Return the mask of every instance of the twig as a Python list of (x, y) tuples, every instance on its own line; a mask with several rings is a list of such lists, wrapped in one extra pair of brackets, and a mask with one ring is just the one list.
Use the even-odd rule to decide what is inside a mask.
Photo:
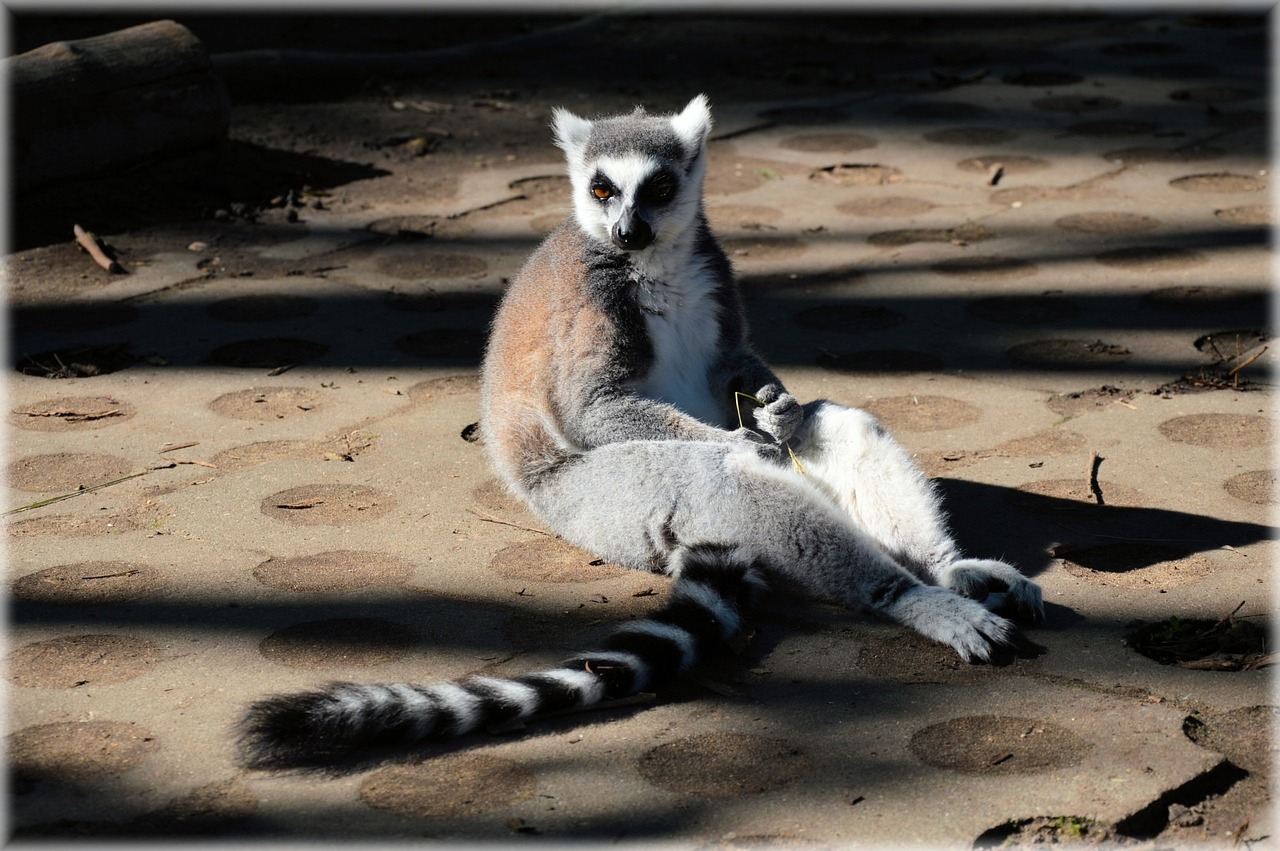
[(53, 410), (19, 410), (14, 413), (24, 416), (37, 417), (58, 418), (71, 423), (87, 422), (122, 415), (122, 412), (118, 409), (90, 412), (79, 412), (67, 409), (57, 409)]
[(468, 507), (466, 510), (483, 521), (507, 526), (521, 530), (538, 534), (550, 537), (556, 537), (553, 534), (544, 530), (526, 526), (503, 520), (481, 511), (473, 507)]
[(149, 473), (152, 470), (146, 470), (121, 477), (113, 480), (88, 487), (84, 487), (72, 492), (63, 494), (15, 508), (4, 512), (5, 516), (45, 506), (105, 488)]
[(173, 462), (178, 465), (193, 465), (211, 469), (218, 469), (217, 465), (207, 461), (194, 459), (178, 458)]
[(1242, 607), (1243, 608), (1247, 601), (1242, 601), (1233, 611), (1218, 621), (1208, 632), (1212, 632), (1222, 626), (1229, 623)]
[(432, 114), (442, 111), (451, 111), (453, 108), (452, 104), (423, 100), (417, 101), (406, 101), (406, 105), (418, 111), (428, 114)]
[(1095, 498), (1098, 505), (1105, 505), (1103, 495), (1098, 478), (1098, 472), (1101, 464), (1104, 458), (1095, 452), (1092, 456), (1091, 462), (1090, 481), (1089, 480), (1090, 489)]
[(73, 231), (76, 242), (86, 251), (97, 264), (107, 271), (113, 274), (123, 274), (127, 271), (116, 261), (108, 257), (99, 245), (94, 234), (85, 230), (80, 225), (74, 224)]
[(163, 453), (191, 447), (198, 445), (200, 441), (189, 441), (175, 444), (167, 444), (157, 451)]
[(1232, 380), (1234, 387), (1238, 387), (1239, 373), (1242, 369), (1251, 364), (1263, 355), (1269, 347), (1264, 345), (1258, 352), (1251, 357), (1236, 366), (1227, 373)]
[(85, 581), (128, 577), (136, 575), (140, 572), (136, 569), (132, 569), (114, 573), (85, 576), (80, 578)]

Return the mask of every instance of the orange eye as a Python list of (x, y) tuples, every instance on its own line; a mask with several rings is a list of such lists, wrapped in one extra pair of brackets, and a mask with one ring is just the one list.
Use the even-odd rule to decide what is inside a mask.
[(609, 187), (602, 185), (594, 185), (591, 190), (596, 199), (605, 200), (611, 197), (612, 191)]

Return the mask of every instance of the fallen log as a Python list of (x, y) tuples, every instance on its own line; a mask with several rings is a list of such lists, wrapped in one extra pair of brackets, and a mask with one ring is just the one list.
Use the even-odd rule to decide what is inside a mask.
[(158, 21), (95, 37), (48, 44), (3, 61), (10, 85), (13, 177), (15, 189), (21, 190), (63, 179), (91, 176), (155, 156), (206, 145), (226, 137), (229, 120), (229, 100), (224, 85), (214, 76), (205, 47), (189, 30), (173, 21)]
[(581, 18), (521, 34), (426, 50), (386, 52), (339, 52), (285, 48), (266, 48), (214, 54), (212, 58), (214, 70), (239, 102), (290, 96), (299, 89), (327, 87), (343, 83), (359, 85), (372, 76), (419, 77), (451, 73), (468, 63), (479, 63), (491, 59), (541, 52), (553, 55), (572, 44), (574, 40), (586, 38), (625, 20), (626, 11), (587, 14)]

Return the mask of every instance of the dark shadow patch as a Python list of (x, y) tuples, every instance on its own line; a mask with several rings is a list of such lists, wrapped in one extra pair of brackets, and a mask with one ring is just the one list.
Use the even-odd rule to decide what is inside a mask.
[(1192, 285), (1165, 286), (1142, 295), (1142, 302), (1148, 306), (1171, 311), (1190, 313), (1240, 311), (1264, 311), (1267, 306), (1268, 297), (1266, 292), (1225, 286)]
[(278, 294), (261, 294), (236, 297), (212, 302), (206, 308), (209, 315), (216, 319), (229, 322), (274, 322), (310, 316), (318, 310), (319, 304), (316, 299), (310, 297)]
[(1138, 136), (1147, 136), (1159, 129), (1155, 123), (1131, 120), (1098, 120), (1072, 124), (1065, 128), (1066, 132), (1076, 135), (1089, 137)]
[(807, 308), (793, 315), (793, 322), (807, 328), (848, 333), (881, 330), (895, 327), (906, 321), (905, 316), (883, 307), (854, 305), (841, 302), (835, 302)]
[(923, 352), (907, 350), (863, 350), (846, 353), (835, 353), (821, 348), (815, 360), (818, 366), (831, 371), (847, 374), (867, 374), (937, 372), (944, 370), (944, 362), (936, 356)]
[(14, 317), (14, 331), (20, 334), (35, 331), (77, 332), (97, 330), (131, 323), (141, 314), (135, 305), (113, 302), (92, 304), (74, 303), (60, 303), (26, 307)]
[(75, 344), (22, 357), (17, 360), (15, 369), (22, 374), (54, 379), (71, 378), (88, 378), (122, 370), (139, 360), (128, 351), (129, 342), (109, 344)]
[(1015, 324), (1040, 324), (1073, 318), (1078, 312), (1078, 308), (1074, 303), (1066, 299), (1049, 296), (996, 296), (965, 303), (966, 309), (971, 315), (991, 321)]
[(942, 261), (929, 268), (940, 274), (971, 279), (996, 278), (1019, 278), (1028, 276), (1038, 271), (1037, 264), (1018, 258), (991, 255), (993, 256), (968, 256)]
[(1026, 366), (1064, 370), (1083, 370), (1108, 368), (1120, 365), (1130, 357), (1131, 353), (1126, 347), (1097, 340), (1093, 341), (1072, 339), (1047, 339), (1031, 341), (1013, 346), (1005, 352), (1011, 360)]
[(215, 365), (247, 369), (274, 369), (303, 363), (322, 356), (330, 348), (326, 345), (306, 340), (291, 338), (266, 338), (238, 341), (217, 347), (208, 356), (204, 362)]
[(1048, 88), (1052, 87), (1078, 84), (1085, 79), (1080, 75), (1070, 72), (1052, 70), (1032, 69), (1003, 75), (1000, 80), (1007, 85)]
[(1122, 106), (1122, 102), (1117, 99), (1104, 96), (1066, 95), (1054, 95), (1033, 100), (1031, 105), (1037, 109), (1046, 111), (1080, 113), (1113, 109)]
[(1207, 263), (1208, 259), (1203, 253), (1192, 249), (1170, 246), (1131, 246), (1102, 252), (1094, 256), (1097, 263), (1105, 266), (1133, 271), (1148, 272), (1172, 271), (1196, 267)]
[(396, 340), (393, 344), (396, 350), (416, 357), (451, 362), (475, 362), (481, 357), (486, 339), (485, 331), (479, 329), (454, 327), (428, 329), (406, 335)]
[(135, 231), (162, 224), (198, 220), (239, 203), (251, 210), (267, 208), (273, 198), (292, 190), (331, 188), (391, 173), (365, 164), (339, 161), (305, 153), (268, 149), (247, 142), (227, 141), (211, 147), (151, 161), (145, 165), (96, 178), (57, 184), (21, 192), (15, 198), (11, 251), (69, 241), (72, 222), (109, 222), (111, 233)]
[(896, 114), (903, 117), (917, 119), (966, 119), (986, 115), (989, 111), (986, 107), (971, 103), (948, 101), (926, 101), (906, 105), (896, 110)]

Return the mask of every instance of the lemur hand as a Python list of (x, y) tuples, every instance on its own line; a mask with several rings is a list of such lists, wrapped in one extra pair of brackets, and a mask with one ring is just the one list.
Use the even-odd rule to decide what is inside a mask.
[(783, 390), (779, 385), (770, 383), (761, 388), (755, 394), (756, 398), (765, 403), (763, 407), (754, 409), (752, 413), (760, 430), (767, 434), (780, 444), (789, 440), (802, 423), (804, 415), (803, 409), (794, 397)]
[(782, 450), (780, 444), (771, 442), (769, 438), (751, 429), (744, 427), (730, 431), (730, 436), (743, 444), (750, 446), (761, 458), (771, 461), (780, 462), (782, 458)]

